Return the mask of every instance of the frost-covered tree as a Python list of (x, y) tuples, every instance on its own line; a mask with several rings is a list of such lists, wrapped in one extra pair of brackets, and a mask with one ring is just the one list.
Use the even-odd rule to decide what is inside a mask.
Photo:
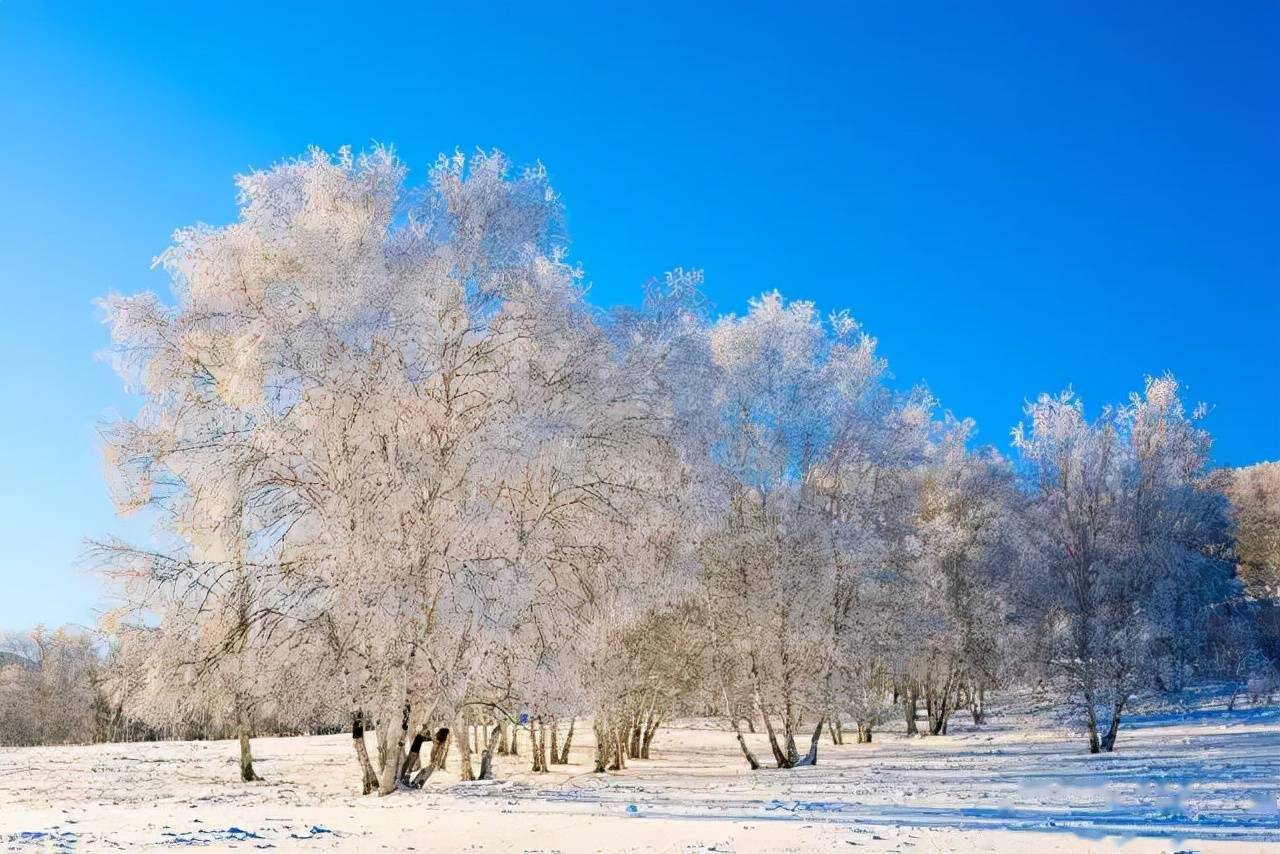
[[(702, 550), (704, 578), (725, 688), (748, 689), (754, 714), (762, 720), (776, 765), (787, 767), (814, 761), (821, 726), (844, 712), (851, 685), (864, 682), (883, 665), (866, 647), (880, 635), (858, 600), (867, 578), (884, 570), (908, 509), (906, 472), (922, 453), (931, 430), (931, 400), (923, 393), (901, 398), (884, 386), (885, 364), (875, 355), (875, 342), (845, 313), (822, 319), (811, 302), (786, 302), (775, 292), (754, 301), (745, 317), (723, 317), (709, 329), (710, 372), (714, 381), (707, 460), (723, 485), (718, 521), (709, 525)], [(814, 727), (808, 753), (802, 760), (795, 738), (805, 716)], [(724, 704), (740, 707), (732, 697)]]
[(73, 743), (87, 743), (100, 737), (98, 730), (101, 709), (100, 686), (101, 662), (93, 638), (83, 631), (68, 627), (52, 631), (39, 627), (27, 633), (12, 633), (0, 639), (0, 745), (10, 746)]
[[(539, 168), (510, 179), (506, 161), (498, 154), (440, 159), (423, 191), (407, 190), (403, 165), (382, 150), (357, 158), (319, 154), (241, 178), (241, 218), (229, 227), (184, 229), (162, 261), (173, 277), (175, 306), (148, 295), (106, 301), (120, 365), (148, 397), (141, 416), (113, 427), (108, 460), (130, 503), (163, 504), (173, 549), (154, 556), (115, 546), (139, 586), (216, 590), (219, 596), (193, 604), (184, 594), (182, 618), (195, 625), (210, 611), (233, 614), (221, 653), (244, 657), (238, 642), (262, 633), (272, 643), (324, 647), (339, 694), (346, 697), (363, 788), (390, 792), (410, 774), (404, 753), (409, 736), (461, 716), (475, 682), (526, 627), (554, 645), (578, 632), (573, 616), (612, 609), (620, 556), (599, 538), (601, 531), (626, 525), (633, 539), (644, 539), (637, 502), (664, 470), (655, 403), (639, 362), (627, 359), (582, 301), (576, 270), (565, 263), (558, 201)], [(376, 733), (377, 763), (365, 747), (365, 728)]]
[[(1235, 515), (1236, 567), (1249, 601), (1236, 604), (1231, 619), (1221, 621), (1217, 647), (1223, 662), (1223, 673), (1233, 679), (1245, 678), (1261, 664), (1257, 656), (1264, 655), (1269, 663), (1262, 671), (1280, 667), (1280, 463), (1270, 462), (1231, 471), (1228, 492)], [(1246, 631), (1245, 621), (1253, 623), (1252, 633)]]
[(121, 635), (124, 651), (112, 675), (126, 713), (153, 724), (200, 718), (219, 726), (229, 722), (239, 739), (241, 779), (255, 780), (249, 743), (254, 718), (271, 691), (283, 691), (281, 672), (269, 673), (264, 662), (280, 659), (278, 649), (289, 589), (280, 581), (289, 568), (281, 565), (276, 545), (261, 535), (255, 500), (268, 485), (269, 459), (261, 446), (258, 425), (271, 416), (262, 396), (256, 396), (235, 367), (243, 357), (236, 334), (228, 335), (227, 305), (178, 290), (178, 308), (166, 306), (153, 295), (105, 298), (101, 304), (112, 331), (114, 363), (129, 387), (145, 398), (138, 415), (106, 425), (103, 434), (108, 482), (120, 513), (131, 513), (145, 507), (156, 514), (160, 548), (141, 548), (115, 540), (94, 545), (119, 601), (103, 621), (104, 628)]
[(1250, 595), (1260, 600), (1280, 600), (1280, 463), (1270, 462), (1234, 470), (1230, 474), (1228, 493), (1235, 511), (1237, 563), (1241, 579)]
[(1000, 641), (1008, 623), (1004, 574), (1020, 545), (1019, 504), (1011, 472), (1005, 462), (989, 449), (971, 450), (967, 447), (972, 424), (952, 423), (920, 471), (920, 486), (912, 533), (911, 556), (898, 580), (906, 583), (895, 592), (909, 635), (900, 638), (906, 677), (898, 685), (906, 696), (909, 729), (915, 725), (915, 702), (923, 698), (928, 715), (930, 735), (945, 734), (950, 714), (967, 702), (979, 723), (986, 690), (1000, 680), (1006, 649)]
[(1089, 421), (1075, 395), (1042, 396), (1027, 408), (1028, 422), (1014, 430), (1014, 441), (1035, 491), (1030, 521), (1036, 536), (1020, 592), (1025, 608), (1039, 620), (1039, 658), (1064, 698), (1086, 723), (1090, 752), (1113, 751), (1125, 706), (1138, 690), (1150, 687), (1176, 688), (1199, 652), (1212, 606), (1229, 595), (1232, 582), (1226, 547), (1227, 519), (1224, 495), (1207, 468), (1209, 437), (1198, 425), (1199, 412), (1186, 414), (1172, 377), (1149, 379), (1143, 393)]

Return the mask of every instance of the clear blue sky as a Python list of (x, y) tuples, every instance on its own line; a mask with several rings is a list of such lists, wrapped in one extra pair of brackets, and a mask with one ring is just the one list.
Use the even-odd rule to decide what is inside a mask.
[(102, 482), (94, 426), (106, 413), (134, 408), (96, 353), (107, 343), (90, 301), (104, 292), (166, 287), (149, 265), (176, 226), (234, 217), (233, 174), (320, 146), (392, 142), (420, 176), (438, 151), (498, 146), (523, 163), (541, 157), (567, 204), (575, 250), (601, 303), (633, 300), (643, 279), (677, 265), (704, 267), (712, 301), (732, 311), (766, 288), (852, 310), (878, 338), (900, 384), (926, 381), (949, 409), (978, 419), (981, 439), (1004, 447), (1025, 398), (1073, 384), (1092, 407), (1140, 385), (1143, 374), (1174, 370), (1197, 400), (1212, 402), (1216, 460), (1238, 465), (1280, 456), (1280, 3), (1002, 3), (678, 4), (486, 5), (412, 3), (399, 10), (377, 4), (79, 3), (3, 0), (0, 4), (0, 365), (0, 628), (92, 620), (102, 589), (75, 563), (85, 537), (119, 533), (147, 539), (142, 525), (115, 520)]

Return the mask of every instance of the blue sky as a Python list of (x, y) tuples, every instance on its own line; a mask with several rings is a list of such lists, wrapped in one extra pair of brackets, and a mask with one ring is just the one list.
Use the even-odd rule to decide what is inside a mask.
[(116, 533), (147, 540), (145, 525), (115, 519), (102, 482), (94, 426), (105, 414), (135, 407), (97, 354), (107, 342), (90, 300), (111, 290), (164, 289), (164, 276), (148, 268), (174, 228), (197, 221), (224, 223), (235, 215), (232, 175), (320, 146), (394, 144), (420, 177), (438, 151), (499, 147), (521, 163), (541, 158), (567, 203), (574, 250), (600, 304), (634, 300), (644, 279), (678, 265), (705, 268), (710, 299), (727, 312), (766, 288), (851, 310), (879, 340), (901, 385), (926, 381), (948, 409), (978, 419), (981, 440), (1004, 447), (1026, 397), (1072, 384), (1091, 407), (1123, 396), (1149, 373), (1175, 371), (1193, 399), (1211, 402), (1216, 461), (1237, 465), (1280, 456), (1280, 51), (1280, 3), (1215, 4), (947, 3), (519, 5), (413, 4), (88, 4), (7, 0), (0, 4), (0, 273), (6, 308), (0, 315), (0, 628), (93, 621), (102, 588), (76, 561), (86, 537)]

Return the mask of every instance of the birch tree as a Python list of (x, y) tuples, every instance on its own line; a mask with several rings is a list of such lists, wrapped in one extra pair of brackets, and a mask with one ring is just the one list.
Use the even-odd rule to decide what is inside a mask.
[(1172, 687), (1159, 678), (1184, 667), (1189, 653), (1177, 639), (1184, 636), (1194, 643), (1202, 636), (1211, 603), (1219, 601), (1231, 582), (1226, 546), (1225, 498), (1206, 469), (1210, 438), (1197, 424), (1200, 413), (1184, 412), (1175, 379), (1153, 378), (1123, 406), (1106, 408), (1096, 422), (1086, 419), (1083, 406), (1073, 394), (1044, 395), (1026, 408), (1029, 422), (1014, 431), (1014, 441), (1036, 490), (1031, 520), (1038, 537), (1021, 591), (1027, 608), (1040, 619), (1041, 660), (1065, 699), (1085, 722), (1090, 752), (1114, 750), (1124, 710), (1135, 692), (1144, 687)]
[[(787, 303), (775, 292), (752, 302), (747, 316), (722, 318), (708, 332), (715, 386), (710, 458), (727, 479), (720, 526), (710, 532), (703, 565), (718, 633), (726, 637), (716, 643), (739, 662), (721, 665), (746, 673), (757, 717), (763, 721), (775, 763), (783, 768), (816, 761), (817, 738), (837, 699), (833, 685), (852, 627), (858, 575), (879, 567), (886, 541), (880, 521), (894, 502), (891, 469), (903, 466), (930, 429), (928, 396), (895, 397), (883, 384), (885, 366), (875, 353), (875, 342), (845, 313), (822, 318), (810, 302)], [(808, 753), (802, 758), (795, 739), (805, 714), (814, 728)]]

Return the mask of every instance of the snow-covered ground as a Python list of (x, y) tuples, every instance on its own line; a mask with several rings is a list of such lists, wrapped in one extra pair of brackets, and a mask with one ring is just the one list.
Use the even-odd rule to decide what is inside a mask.
[[(1140, 716), (1127, 721), (1116, 755), (1088, 756), (1078, 735), (1045, 725), (1045, 717), (1010, 711), (977, 728), (958, 715), (951, 736), (918, 739), (886, 731), (871, 745), (822, 745), (817, 768), (747, 772), (731, 735), (698, 720), (660, 730), (652, 761), (633, 760), (624, 773), (589, 774), (590, 726), (578, 725), (572, 764), (535, 776), (524, 758), (499, 758), (497, 782), (458, 783), (455, 773), (437, 774), (424, 791), (360, 798), (349, 736), (255, 739), (255, 767), (267, 782), (239, 784), (234, 742), (178, 742), (0, 750), (0, 850), (101, 851), (199, 846), (201, 850), (396, 851), (893, 851), (1253, 851), (1280, 847), (1280, 709), (1251, 709)], [(768, 754), (763, 736), (750, 736), (762, 760)]]

